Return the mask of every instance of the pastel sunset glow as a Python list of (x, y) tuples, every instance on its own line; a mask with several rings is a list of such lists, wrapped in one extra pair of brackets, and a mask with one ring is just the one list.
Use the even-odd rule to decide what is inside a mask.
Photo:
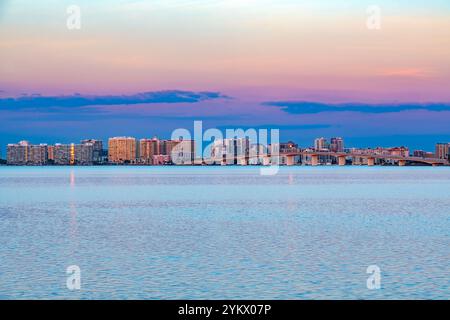
[[(193, 120), (203, 120), (208, 127), (279, 127), (283, 140), (293, 139), (306, 146), (317, 136), (343, 136), (352, 145), (363, 146), (408, 144), (412, 148), (432, 149), (435, 142), (450, 139), (450, 2), (446, 0), (408, 1), (264, 0), (188, 0), (34, 1), (0, 1), (0, 143), (4, 145), (22, 138), (35, 142), (69, 142), (88, 137), (104, 139), (110, 135), (166, 136), (177, 127), (191, 128)], [(68, 5), (78, 5), (81, 10), (81, 30), (69, 30), (66, 25)], [(367, 27), (368, 9), (372, 4), (381, 9), (381, 29), (373, 30)]]

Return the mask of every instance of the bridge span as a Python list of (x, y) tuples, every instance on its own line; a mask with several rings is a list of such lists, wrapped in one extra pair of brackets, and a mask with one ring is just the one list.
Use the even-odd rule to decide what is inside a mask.
[[(310, 157), (310, 162), (312, 166), (316, 166), (320, 164), (319, 157), (323, 156), (336, 158), (338, 165), (343, 166), (347, 164), (347, 158), (362, 158), (367, 159), (367, 166), (375, 166), (375, 159), (393, 160), (400, 166), (404, 166), (409, 162), (421, 163), (434, 166), (449, 165), (449, 161), (445, 159), (433, 158), (427, 158), (407, 156), (379, 154), (334, 152), (324, 151), (297, 151), (295, 152), (282, 153), (278, 156), (286, 158), (286, 165), (290, 166), (295, 164), (295, 157), (301, 156), (304, 157)], [(239, 156), (235, 158), (237, 160), (237, 164), (244, 165), (248, 165), (251, 158), (252, 159), (259, 159), (263, 165), (269, 165), (276, 162), (272, 161), (272, 156), (268, 155), (249, 155), (245, 156)], [(225, 158), (222, 164), (227, 165)]]

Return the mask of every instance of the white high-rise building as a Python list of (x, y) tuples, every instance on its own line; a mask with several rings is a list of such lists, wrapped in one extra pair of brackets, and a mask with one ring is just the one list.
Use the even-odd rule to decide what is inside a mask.
[(314, 148), (316, 151), (327, 150), (329, 149), (329, 146), (326, 138), (322, 137), (320, 138), (316, 138), (314, 142)]
[(215, 140), (211, 148), (211, 158), (214, 162), (219, 163), (225, 161), (230, 164), (237, 164), (239, 158), (244, 158), (249, 156), (250, 152), (250, 141), (248, 137), (238, 138), (229, 139)]

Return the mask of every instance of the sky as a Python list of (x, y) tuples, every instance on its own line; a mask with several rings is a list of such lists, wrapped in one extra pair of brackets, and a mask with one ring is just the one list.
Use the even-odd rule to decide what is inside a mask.
[[(104, 0), (0, 0), (0, 140), (2, 155), (6, 144), (25, 139), (35, 143), (76, 142), (85, 138), (106, 139), (111, 136), (127, 135), (139, 138), (158, 136), (168, 139), (175, 128), (193, 129), (193, 120), (202, 120), (204, 128), (280, 128), (281, 140), (294, 140), (304, 147), (312, 145), (315, 137), (343, 136), (347, 146), (366, 147), (406, 145), (413, 149), (433, 150), (436, 142), (450, 141), (450, 0), (370, 0), (150, 0), (146, 1)], [(81, 29), (67, 29), (67, 7), (76, 4), (81, 10)], [(370, 5), (380, 9), (380, 29), (368, 28), (367, 23), (374, 17)]]

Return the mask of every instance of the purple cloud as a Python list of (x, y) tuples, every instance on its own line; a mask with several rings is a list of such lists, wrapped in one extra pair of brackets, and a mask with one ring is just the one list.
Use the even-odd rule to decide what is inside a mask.
[(374, 105), (354, 103), (355, 104), (331, 104), (302, 101), (273, 101), (271, 102), (265, 102), (264, 105), (279, 107), (282, 110), (290, 114), (313, 114), (327, 112), (347, 112), (370, 113), (375, 114), (399, 112), (405, 111), (418, 110), (432, 111), (436, 112), (443, 111), (450, 111), (450, 103), (438, 103), (420, 104), (416, 103), (404, 104), (380, 104)]
[(227, 99), (230, 98), (218, 92), (208, 92), (206, 91), (198, 92), (174, 90), (166, 91), (144, 92), (131, 95), (85, 95), (77, 94), (66, 96), (44, 96), (37, 94), (24, 96), (13, 98), (0, 98), (0, 108), (5, 109), (41, 109), (57, 107), (62, 108), (74, 108), (87, 106), (106, 105), (127, 105), (149, 103), (195, 103), (208, 100), (221, 99)]

